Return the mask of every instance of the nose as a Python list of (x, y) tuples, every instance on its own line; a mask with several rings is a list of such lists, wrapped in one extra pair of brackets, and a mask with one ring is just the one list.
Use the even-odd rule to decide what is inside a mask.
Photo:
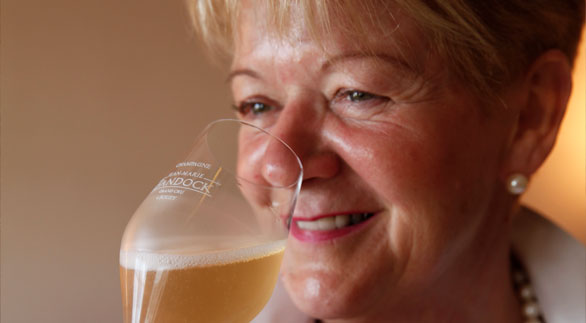
[(273, 186), (282, 187), (286, 187), (297, 182), (297, 181), (303, 172), (302, 162), (292, 148), (279, 138), (272, 138), (268, 144), (262, 159), (261, 173), (264, 179)]
[(276, 123), (269, 129), (271, 133), (288, 145), (280, 145), (275, 141), (269, 144), (262, 159), (262, 166), (261, 173), (265, 180), (273, 185), (285, 186), (294, 182), (298, 175), (298, 159), (303, 166), (303, 181), (314, 179), (326, 179), (334, 176), (340, 171), (340, 161), (339, 156), (329, 149), (324, 142), (324, 128), (320, 119), (310, 114), (304, 114), (302, 108), (285, 107), (278, 118)]

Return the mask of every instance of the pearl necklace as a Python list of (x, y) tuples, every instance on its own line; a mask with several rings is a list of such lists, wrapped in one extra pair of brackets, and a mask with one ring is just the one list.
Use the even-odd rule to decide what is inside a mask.
[(521, 304), (522, 313), (524, 318), (524, 323), (545, 323), (545, 322), (538, 304), (537, 299), (528, 276), (524, 268), (515, 255), (511, 255), (511, 269), (514, 288)]

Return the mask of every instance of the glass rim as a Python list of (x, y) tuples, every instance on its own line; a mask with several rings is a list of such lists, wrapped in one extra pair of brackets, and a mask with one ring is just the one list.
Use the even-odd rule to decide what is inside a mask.
[[(295, 158), (299, 167), (299, 173), (297, 178), (290, 184), (281, 186), (273, 185), (266, 185), (253, 182), (245, 178), (238, 175), (234, 171), (233, 176), (238, 179), (259, 187), (265, 187), (268, 189), (287, 189), (291, 188), (296, 187), (296, 191), (299, 192), (302, 183), (303, 175), (303, 166), (301, 161), (299, 157), (289, 145), (284, 141), (267, 130), (260, 127), (249, 122), (238, 119), (228, 118), (220, 118), (222, 119), (217, 119), (209, 123), (204, 129), (201, 134), (206, 137), (210, 129), (215, 125), (219, 123), (236, 123), (247, 126), (251, 127), (269, 136), (284, 145)], [(212, 156), (215, 160), (219, 162), (214, 154)]]

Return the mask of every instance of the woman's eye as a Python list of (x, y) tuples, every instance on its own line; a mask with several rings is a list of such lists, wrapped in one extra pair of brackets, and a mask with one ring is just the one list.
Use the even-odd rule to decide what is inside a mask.
[(334, 97), (332, 101), (335, 104), (358, 104), (362, 107), (366, 102), (369, 105), (379, 105), (377, 104), (391, 101), (391, 99), (387, 97), (378, 95), (363, 91), (351, 89), (342, 89), (337, 92)]
[(330, 109), (339, 115), (351, 118), (362, 119), (367, 119), (371, 118), (375, 115), (387, 111), (390, 103), (395, 102), (389, 97), (354, 89), (339, 89), (330, 102)]
[(353, 91), (349, 91), (345, 92), (346, 98), (351, 101), (356, 103), (359, 102), (369, 100), (375, 98), (375, 95), (366, 92), (351, 90)]
[(367, 92), (353, 89), (340, 89), (335, 95), (333, 99), (334, 102), (343, 103), (347, 103), (356, 104), (368, 102), (371, 103), (386, 101), (390, 100), (389, 98)]
[(270, 111), (272, 108), (272, 107), (263, 103), (257, 102), (253, 103), (252, 102), (250, 109), (253, 114), (260, 114), (264, 112)]
[(260, 102), (244, 102), (242, 103), (236, 107), (236, 109), (240, 114), (245, 115), (251, 113), (255, 115), (257, 115), (273, 110), (273, 107), (264, 103)]

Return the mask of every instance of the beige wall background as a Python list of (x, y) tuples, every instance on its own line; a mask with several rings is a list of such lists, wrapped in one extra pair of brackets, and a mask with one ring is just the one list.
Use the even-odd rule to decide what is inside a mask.
[[(124, 226), (140, 202), (177, 159), (182, 158), (200, 128), (213, 119), (231, 115), (230, 99), (224, 83), (225, 73), (209, 65), (192, 36), (182, 0), (52, 0), (1, 0), (0, 7), (1, 194), (0, 199), (0, 321), (8, 323), (25, 322), (121, 322), (121, 312), (118, 276), (118, 249)], [(572, 109), (564, 126), (564, 137), (546, 166), (537, 176), (526, 198), (528, 203), (547, 214), (586, 242), (584, 95), (584, 55), (579, 64), (580, 74)]]
[(224, 85), (225, 75), (209, 65), (190, 33), (183, 0), (1, 0), (0, 100), (1, 108), (1, 287), (0, 319), (1, 323), (34, 322), (45, 323), (122, 322), (118, 272), (118, 254), (121, 236), (126, 223), (144, 197), (177, 160), (184, 157), (198, 131), (211, 120), (232, 114), (228, 93)]

